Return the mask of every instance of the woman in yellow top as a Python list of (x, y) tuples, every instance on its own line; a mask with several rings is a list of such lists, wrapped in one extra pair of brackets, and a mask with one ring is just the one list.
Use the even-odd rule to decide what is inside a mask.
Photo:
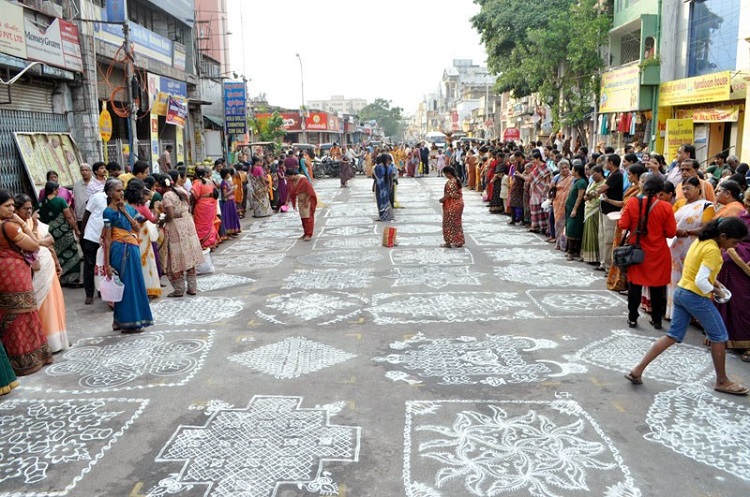
[(737, 217), (730, 217), (711, 221), (703, 229), (698, 239), (691, 245), (686, 257), (682, 277), (673, 295), (673, 312), (670, 330), (655, 343), (639, 363), (624, 377), (634, 384), (642, 384), (642, 374), (649, 364), (672, 345), (683, 341), (692, 316), (700, 321), (711, 344), (711, 353), (716, 375), (715, 391), (736, 395), (748, 395), (748, 388), (731, 381), (726, 374), (725, 367), (726, 345), (728, 338), (728, 332), (719, 312), (711, 300), (712, 296), (724, 301), (729, 296), (725, 287), (716, 281), (723, 262), (721, 250), (735, 248), (748, 234), (748, 229), (745, 223)]

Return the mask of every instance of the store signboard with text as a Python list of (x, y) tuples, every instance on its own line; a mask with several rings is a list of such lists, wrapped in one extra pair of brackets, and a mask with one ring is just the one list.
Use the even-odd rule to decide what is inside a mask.
[(225, 125), (227, 135), (239, 135), (244, 136), (247, 132), (247, 90), (245, 82), (238, 82), (226, 81), (223, 85), (224, 95)]
[(634, 111), (639, 109), (640, 70), (637, 64), (633, 64), (628, 66), (606, 72), (602, 75), (601, 84), (601, 92), (599, 110), (602, 114), (609, 113)]
[(184, 100), (187, 100), (187, 83), (151, 73), (148, 73), (147, 77), (149, 101), (151, 105), (151, 113), (160, 116), (166, 116), (170, 96), (174, 97), (178, 97)]
[(56, 18), (46, 27), (39, 24), (36, 20), (25, 18), (25, 35), (27, 59), (43, 62), (49, 65), (79, 72), (83, 71), (82, 55), (78, 39), (78, 28), (69, 22)]
[(327, 113), (323, 112), (312, 112), (306, 119), (306, 129), (309, 131), (328, 131), (328, 117)]
[(23, 8), (17, 5), (9, 3), (5, 0), (0, 0), (0, 11), (3, 13), (0, 22), (0, 53), (6, 54), (15, 57), (26, 59), (27, 57), (24, 28), (24, 21)]
[[(129, 22), (130, 35), (131, 41), (135, 48), (136, 55), (141, 55), (172, 67), (173, 65), (173, 46), (172, 41), (153, 32), (133, 22)], [(124, 39), (123, 30), (123, 26), (119, 24), (107, 24), (96, 22), (94, 24), (94, 35), (96, 39), (108, 44), (119, 47), (123, 45)]]
[(722, 72), (667, 82), (660, 84), (659, 107), (674, 106), (725, 101), (729, 100), (732, 88), (732, 79), (730, 70)]
[(675, 159), (679, 147), (684, 144), (692, 144), (694, 141), (694, 124), (692, 119), (667, 119), (666, 123), (665, 146), (664, 157), (668, 163)]

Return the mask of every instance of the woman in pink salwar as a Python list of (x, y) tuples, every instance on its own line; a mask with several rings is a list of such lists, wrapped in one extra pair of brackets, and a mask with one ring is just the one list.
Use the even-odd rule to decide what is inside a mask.
[(209, 248), (211, 249), (215, 248), (219, 240), (218, 231), (216, 227), (215, 222), (217, 215), (217, 205), (218, 192), (213, 182), (209, 177), (209, 173), (205, 168), (197, 167), (195, 173), (196, 177), (191, 190), (191, 195), (193, 206), (193, 213), (196, 231), (203, 249)]

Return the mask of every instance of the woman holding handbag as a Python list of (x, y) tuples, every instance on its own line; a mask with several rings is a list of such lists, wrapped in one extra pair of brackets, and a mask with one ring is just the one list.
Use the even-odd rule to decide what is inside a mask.
[(637, 326), (638, 312), (642, 294), (642, 287), (649, 287), (652, 306), (651, 323), (655, 329), (661, 329), (666, 306), (666, 288), (671, 279), (671, 253), (666, 239), (676, 237), (677, 229), (671, 205), (658, 199), (657, 195), (663, 190), (664, 181), (660, 176), (651, 175), (645, 182), (643, 188), (644, 197), (634, 197), (627, 202), (618, 223), (620, 229), (629, 231), (628, 244), (639, 244), (644, 253), (644, 259), (642, 263), (629, 266), (627, 271), (628, 287), (628, 325), (631, 329)]

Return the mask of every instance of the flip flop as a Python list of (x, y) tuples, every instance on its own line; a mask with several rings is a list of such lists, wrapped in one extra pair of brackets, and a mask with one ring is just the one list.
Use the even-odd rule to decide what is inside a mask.
[(747, 395), (750, 391), (747, 387), (734, 383), (726, 387), (721, 387), (715, 386), (714, 390), (718, 392), (723, 393), (734, 395), (742, 396)]
[(629, 372), (623, 376), (634, 385), (639, 385), (643, 384), (643, 381), (641, 377), (636, 377), (631, 373), (633, 372)]
[(744, 362), (750, 362), (750, 351), (747, 351), (740, 356), (740, 360)]

